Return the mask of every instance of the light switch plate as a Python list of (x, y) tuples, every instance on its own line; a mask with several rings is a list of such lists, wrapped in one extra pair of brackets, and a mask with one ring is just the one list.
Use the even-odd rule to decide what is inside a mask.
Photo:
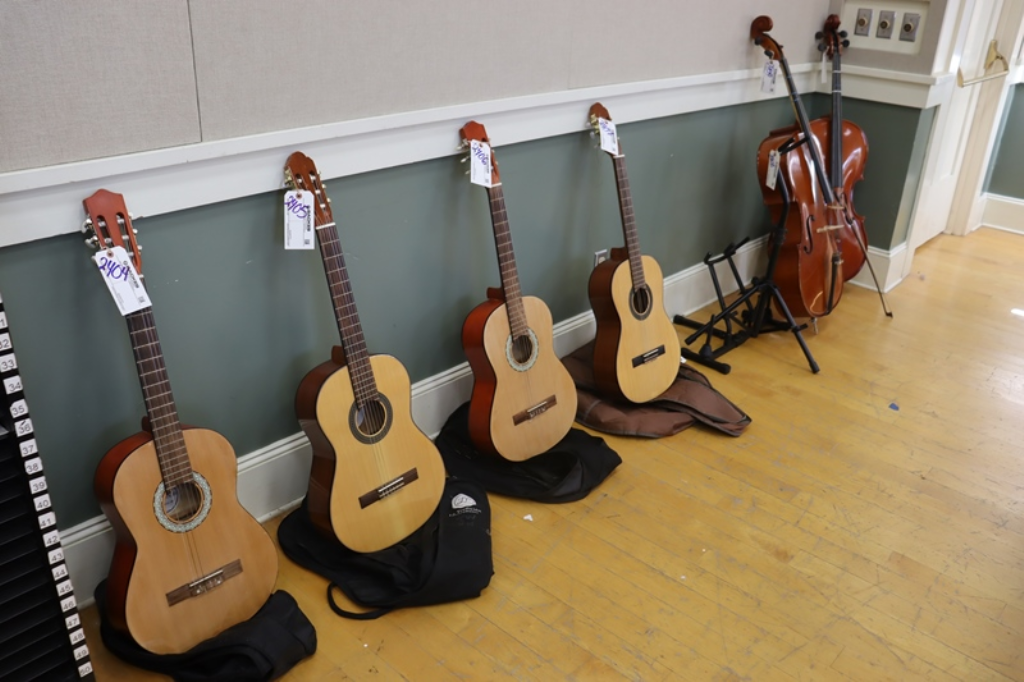
[(896, 11), (880, 11), (878, 26), (876, 33), (876, 38), (887, 39), (891, 39), (896, 18)]
[(858, 8), (857, 15), (854, 31), (855, 35), (868, 37), (870, 34), (871, 22), (874, 10), (866, 8)]
[(916, 40), (921, 19), (920, 14), (907, 12), (903, 16), (901, 23), (901, 28), (899, 40), (909, 42), (913, 42)]

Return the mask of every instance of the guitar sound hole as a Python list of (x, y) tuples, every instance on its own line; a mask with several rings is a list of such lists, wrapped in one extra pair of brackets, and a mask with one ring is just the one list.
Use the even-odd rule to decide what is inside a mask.
[(186, 523), (195, 518), (203, 510), (204, 493), (194, 482), (188, 482), (173, 487), (164, 494), (162, 502), (165, 515), (172, 521), (176, 523)]
[(513, 339), (512, 346), (512, 356), (516, 363), (524, 364), (533, 356), (533, 345), (532, 340), (529, 335), (522, 335)]
[(630, 301), (631, 311), (633, 315), (636, 319), (643, 320), (650, 314), (652, 306), (652, 296), (649, 288), (646, 284), (640, 288), (634, 288), (631, 293)]
[(381, 433), (387, 424), (387, 409), (381, 401), (377, 400), (369, 401), (356, 411), (355, 420), (355, 425), (361, 434), (367, 437), (372, 437)]

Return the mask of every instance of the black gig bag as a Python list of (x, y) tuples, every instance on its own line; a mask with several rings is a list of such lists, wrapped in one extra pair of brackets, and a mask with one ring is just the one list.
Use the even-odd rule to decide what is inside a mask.
[(451, 475), (480, 482), (488, 492), (547, 503), (563, 503), (582, 499), (607, 478), (621, 462), (620, 456), (601, 439), (573, 427), (562, 440), (547, 452), (520, 462), (509, 461), (498, 456), (479, 452), (470, 441), (468, 421), (469, 403), (465, 403), (450, 416), (435, 442)]
[[(490, 529), (491, 514), (486, 492), (476, 483), (449, 477), (436, 513), (419, 529), (403, 541), (378, 552), (360, 553), (350, 550), (335, 539), (326, 537), (311, 523), (305, 503), (286, 517), (278, 528), (278, 541), (285, 554), (294, 562), (328, 579), (327, 600), (332, 610), (342, 617), (364, 620), (377, 618), (397, 608), (443, 603), (477, 597), (489, 583), (493, 572)], [(342, 591), (352, 602), (372, 610), (366, 612), (349, 612), (336, 604), (334, 589)]]

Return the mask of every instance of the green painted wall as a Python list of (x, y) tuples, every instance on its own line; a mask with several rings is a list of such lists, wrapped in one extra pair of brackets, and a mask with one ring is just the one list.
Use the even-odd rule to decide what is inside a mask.
[[(222, 431), (241, 455), (299, 431), (293, 412), (294, 390), (306, 371), (327, 358), (337, 336), (318, 253), (282, 251), (281, 194), (272, 193), (137, 221), (148, 284), (182, 421)], [(327, 182), (371, 352), (392, 353), (405, 362), (414, 382), (463, 362), (459, 331), (465, 316), (499, 280), (485, 193), (462, 174), (465, 166), (451, 157)], [(56, 508), (63, 528), (98, 514), (90, 486), (94, 468), (106, 449), (137, 430), (143, 407), (126, 331), (78, 236), (67, 236), (0, 249), (0, 283)], [(755, 151), (767, 131), (792, 120), (787, 102), (775, 100), (620, 126), (643, 248), (658, 258), (666, 273), (679, 272), (743, 236), (762, 236), (769, 228), (754, 174)], [(546, 299), (557, 321), (587, 310), (586, 284), (595, 250), (622, 243), (611, 162), (584, 132), (496, 148), (524, 291)], [(857, 208), (867, 216), (871, 243), (889, 245), (901, 199), (899, 195), (919, 120), (916, 111), (851, 101), (848, 117), (862, 116), (873, 142), (867, 178), (857, 189)], [(809, 103), (819, 110), (829, 98), (812, 97)]]
[(1020, 199), (1024, 199), (1024, 84), (1019, 84), (1014, 87), (1005, 111), (1002, 129), (995, 148), (985, 188), (986, 192)]

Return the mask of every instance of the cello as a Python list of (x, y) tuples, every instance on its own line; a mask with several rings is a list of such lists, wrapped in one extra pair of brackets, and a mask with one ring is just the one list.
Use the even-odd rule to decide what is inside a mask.
[[(779, 59), (797, 121), (797, 126), (774, 131), (760, 144), (757, 157), (757, 169), (764, 200), (774, 223), (786, 217), (785, 239), (779, 252), (775, 277), (781, 296), (794, 316), (817, 318), (830, 314), (841, 300), (844, 282), (842, 248), (837, 232), (847, 228), (845, 212), (838, 203), (824, 169), (819, 138), (814, 136), (782, 48), (768, 33), (774, 25), (770, 17), (763, 15), (751, 22), (750, 37), (754, 43), (763, 48), (769, 59)], [(770, 161), (778, 154), (778, 170), (776, 182), (785, 183), (785, 191), (775, 189), (767, 179)]]

